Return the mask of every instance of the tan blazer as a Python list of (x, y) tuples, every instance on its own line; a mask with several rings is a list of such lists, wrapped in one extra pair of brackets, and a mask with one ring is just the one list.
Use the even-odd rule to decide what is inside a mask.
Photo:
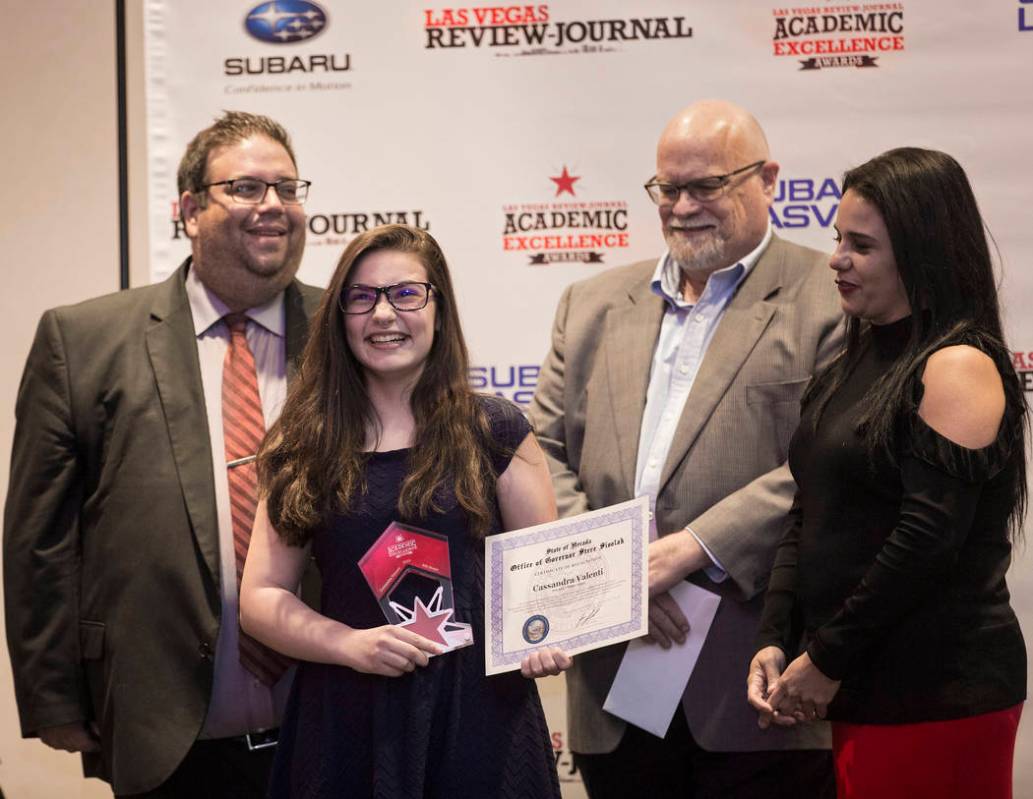
[[(8, 642), (23, 736), (35, 736), (42, 727), (89, 720), (99, 725), (102, 753), (83, 757), (86, 774), (110, 780), (117, 795), (152, 790), (172, 773), (199, 735), (208, 709), (221, 611), (219, 548), (212, 458), (194, 328), (184, 285), (186, 265), (164, 282), (45, 312), (41, 320), (20, 387), (4, 528), (4, 594)], [(308, 322), (323, 292), (295, 281), (285, 290), (286, 346), (290, 374), (306, 340)]]
[[(817, 367), (827, 362), (841, 345), (842, 315), (826, 255), (775, 238), (739, 286), (713, 336), (680, 419), (662, 475), (656, 510), (657, 527), (661, 535), (690, 526), (729, 573), (728, 579), (716, 585), (700, 572), (690, 578), (723, 598), (682, 702), (693, 738), (708, 751), (739, 751), (828, 747), (827, 725), (760, 731), (745, 696), (745, 682), (767, 578), (795, 487), (785, 463), (788, 443), (798, 419), (800, 395)], [(552, 347), (543, 366), (530, 415), (551, 465), (561, 515), (571, 515), (623, 501), (633, 497), (638, 442), (652, 359), (664, 311), (664, 301), (649, 289), (656, 260), (615, 269), (569, 287), (562, 296), (554, 325)], [(585, 754), (608, 753), (618, 745), (626, 724), (601, 709), (624, 650), (622, 645), (579, 655), (567, 675), (568, 723), (572, 750)]]

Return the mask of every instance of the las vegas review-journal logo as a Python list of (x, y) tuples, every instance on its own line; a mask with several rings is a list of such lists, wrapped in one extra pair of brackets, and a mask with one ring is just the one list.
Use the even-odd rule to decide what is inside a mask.
[(278, 0), (274, 2), (264, 2), (253, 8), (245, 17), (245, 28), (252, 37), (266, 43), (281, 44), (308, 40), (324, 30), (327, 22), (327, 16), (323, 9), (315, 3), (304, 0)]
[(789, 57), (799, 59), (799, 70), (810, 71), (840, 67), (869, 68), (880, 66), (879, 59), (887, 54), (905, 50), (904, 25), (904, 7), (902, 3), (863, 2), (815, 7), (778, 7), (774, 9), (773, 54), (777, 57)]
[[(252, 41), (266, 46), (273, 45), (278, 51), (276, 55), (255, 54), (227, 57), (223, 62), (223, 75), (229, 78), (273, 78), (274, 82), (227, 85), (226, 94), (262, 92), (283, 92), (314, 91), (350, 88), (352, 84), (325, 80), (328, 76), (338, 77), (352, 69), (350, 53), (307, 52), (294, 54), (284, 54), (284, 48), (304, 45), (329, 27), (329, 16), (322, 7), (308, 0), (273, 0), (255, 5), (244, 16), (243, 29)], [(318, 79), (286, 83), (279, 80), (283, 76), (294, 78), (318, 77)]]
[(345, 246), (357, 235), (374, 227), (386, 224), (402, 224), (429, 231), (431, 226), (424, 209), (410, 209), (406, 210), (393, 210), (328, 213), (312, 213), (307, 218), (308, 235), (306, 241), (306, 246)]
[[(409, 209), (407, 210), (385, 210), (314, 213), (308, 215), (306, 222), (307, 231), (306, 246), (346, 246), (356, 235), (383, 224), (403, 224), (430, 231), (430, 222), (423, 209)], [(180, 219), (178, 202), (174, 200), (171, 204), (171, 231), (170, 240), (178, 240), (186, 237), (184, 222)]]
[(558, 773), (560, 783), (582, 783), (581, 778), (570, 749), (564, 746), (564, 740), (563, 733), (555, 730), (551, 735), (554, 758)]
[(842, 195), (841, 187), (835, 178), (829, 177), (821, 178), (794, 177), (778, 179), (772, 206), (769, 209), (769, 216), (774, 229), (796, 229), (813, 227), (830, 228), (834, 222)]
[(445, 50), (462, 48), (489, 49), (498, 57), (614, 52), (621, 49), (620, 45), (629, 42), (692, 38), (693, 30), (684, 17), (661, 16), (626, 18), (555, 20), (548, 4), (530, 5), (428, 8), (423, 10), (424, 49)]
[(507, 253), (519, 253), (527, 256), (529, 265), (543, 265), (557, 263), (604, 263), (604, 256), (611, 251), (619, 252), (629, 246), (627, 203), (622, 200), (597, 201), (579, 197), (583, 176), (564, 166), (560, 172), (547, 176), (551, 199), (530, 203), (508, 204), (503, 206), (502, 250)]

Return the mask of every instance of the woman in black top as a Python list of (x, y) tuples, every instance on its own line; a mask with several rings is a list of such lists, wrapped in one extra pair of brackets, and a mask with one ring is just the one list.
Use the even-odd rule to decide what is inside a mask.
[(901, 147), (847, 172), (837, 220), (838, 246), (830, 262), (849, 321), (845, 351), (809, 388), (788, 459), (799, 490), (770, 578), (756, 654), (748, 676), (748, 699), (758, 712), (761, 726), (794, 724), (827, 717), (832, 720), (839, 795), (843, 797), (1010, 797), (1014, 739), (1025, 691), (1025, 647), (1004, 578), (1025, 505), (1025, 401), (1003, 340), (991, 259), (978, 208), (964, 172), (952, 157), (933, 151)]

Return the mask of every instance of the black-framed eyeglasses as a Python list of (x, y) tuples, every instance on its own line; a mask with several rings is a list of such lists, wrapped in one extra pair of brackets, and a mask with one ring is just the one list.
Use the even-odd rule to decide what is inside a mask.
[(370, 313), (378, 303), (380, 295), (384, 295), (389, 303), (395, 310), (404, 312), (417, 311), (426, 307), (435, 288), (431, 283), (410, 281), (378, 287), (358, 284), (348, 286), (343, 289), (339, 298), (339, 303), (344, 314), (357, 315)]
[(667, 206), (677, 203), (683, 191), (687, 192), (691, 198), (699, 202), (706, 202), (715, 200), (722, 196), (735, 177), (755, 171), (762, 167), (767, 162), (763, 160), (755, 162), (726, 174), (710, 176), (680, 184), (674, 184), (656, 180), (655, 176), (643, 186), (651, 199), (656, 205)]
[(282, 179), (271, 183), (251, 176), (232, 179), (203, 184), (202, 188), (208, 189), (214, 186), (223, 185), (227, 187), (226, 192), (233, 201), (240, 204), (253, 205), (260, 204), (265, 198), (269, 189), (274, 189), (281, 203), (289, 205), (299, 205), (305, 202), (311, 182), (306, 180), (294, 179)]

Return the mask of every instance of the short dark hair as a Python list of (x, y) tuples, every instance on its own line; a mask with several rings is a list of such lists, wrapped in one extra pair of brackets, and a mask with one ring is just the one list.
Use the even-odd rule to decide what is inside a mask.
[(241, 111), (224, 111), (222, 115), (210, 126), (197, 133), (188, 146), (180, 162), (177, 174), (177, 181), (179, 196), (187, 191), (199, 196), (204, 190), (208, 157), (212, 150), (218, 147), (234, 144), (256, 135), (263, 135), (282, 145), (297, 168), (296, 160), (289, 134), (281, 125), (268, 117)]

